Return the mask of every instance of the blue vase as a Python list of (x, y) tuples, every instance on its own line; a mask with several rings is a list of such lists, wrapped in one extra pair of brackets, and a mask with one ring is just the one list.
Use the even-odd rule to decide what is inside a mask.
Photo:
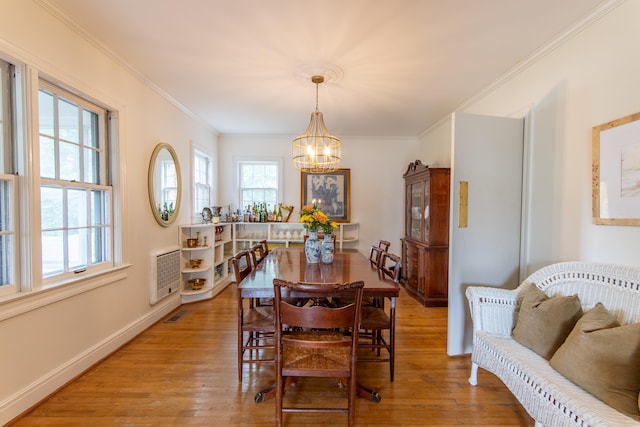
[(324, 239), (321, 244), (321, 258), (323, 263), (328, 264), (332, 263), (334, 258), (334, 245), (332, 237), (332, 234), (325, 234)]
[(316, 231), (309, 230), (309, 236), (306, 241), (304, 245), (305, 252), (306, 258), (308, 263), (319, 263), (321, 251), (321, 243), (318, 238)]

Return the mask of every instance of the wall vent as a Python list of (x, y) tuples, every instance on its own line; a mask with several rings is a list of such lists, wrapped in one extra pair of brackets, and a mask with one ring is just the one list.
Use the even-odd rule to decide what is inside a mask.
[(172, 293), (178, 290), (180, 285), (180, 258), (181, 256), (180, 249), (160, 252), (151, 256), (150, 291), (150, 301), (151, 305), (155, 304)]

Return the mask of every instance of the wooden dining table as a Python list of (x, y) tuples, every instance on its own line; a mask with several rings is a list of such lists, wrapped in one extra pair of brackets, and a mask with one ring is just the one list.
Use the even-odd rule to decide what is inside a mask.
[[(302, 282), (325, 283), (364, 281), (363, 297), (382, 298), (389, 298), (390, 336), (391, 349), (394, 349), (396, 299), (400, 294), (400, 286), (390, 278), (386, 276), (362, 254), (357, 249), (336, 249), (333, 263), (327, 264), (319, 263), (313, 264), (307, 263), (303, 247), (288, 248), (279, 247), (272, 249), (264, 259), (238, 286), (241, 298), (274, 298), (273, 278), (276, 278), (292, 282)], [(358, 395), (378, 403), (381, 398), (377, 392), (358, 384)], [(273, 385), (255, 395), (255, 401), (260, 402), (269, 398), (275, 393)]]

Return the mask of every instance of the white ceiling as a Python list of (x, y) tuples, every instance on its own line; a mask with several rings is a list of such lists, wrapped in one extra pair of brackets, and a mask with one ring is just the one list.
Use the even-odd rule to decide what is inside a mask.
[(606, 4), (607, 0), (232, 0), (44, 0), (64, 14), (117, 57), (215, 130), (224, 134), (299, 134), (303, 132), (315, 107), (315, 87), (309, 79), (315, 72), (326, 70), (328, 82), (319, 86), (319, 110), (323, 112), (329, 131), (339, 136), (416, 136), (531, 55)]

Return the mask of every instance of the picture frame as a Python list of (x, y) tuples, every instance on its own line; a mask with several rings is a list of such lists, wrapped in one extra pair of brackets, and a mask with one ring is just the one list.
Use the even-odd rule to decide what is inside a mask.
[(640, 112), (599, 125), (592, 128), (592, 213), (593, 223), (599, 225), (616, 225), (629, 226), (640, 225)]
[(348, 223), (350, 220), (350, 169), (339, 169), (333, 172), (320, 173), (306, 172), (301, 172), (301, 206), (304, 207), (315, 203), (332, 220), (336, 222), (343, 222)]

